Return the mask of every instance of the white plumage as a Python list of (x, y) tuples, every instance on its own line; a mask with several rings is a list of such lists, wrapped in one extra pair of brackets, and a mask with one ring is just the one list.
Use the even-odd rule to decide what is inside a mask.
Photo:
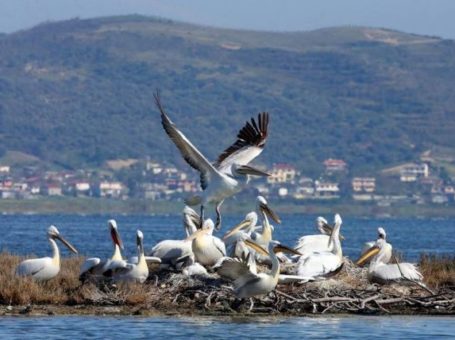
[(310, 278), (319, 278), (324, 277), (338, 270), (342, 264), (342, 250), (339, 235), (340, 229), (342, 222), (340, 215), (336, 214), (335, 217), (335, 226), (330, 237), (330, 243), (333, 243), (333, 248), (329, 251), (324, 251), (314, 252), (308, 255), (300, 257), (297, 263), (297, 275), (300, 276)]
[[(382, 258), (382, 262), (387, 264), (388, 263), (389, 263), (393, 253), (393, 248), (391, 244), (386, 242), (385, 243), (383, 247), (384, 247), (384, 253)], [(365, 243), (362, 249), (361, 257), (369, 250), (373, 247), (374, 247), (377, 241), (371, 241)], [(380, 227), (377, 229), (378, 233), (378, 238), (382, 238), (382, 239), (386, 240), (386, 233), (384, 228)], [(369, 259), (364, 262), (367, 263), (369, 262)]]
[(199, 230), (193, 234), (188, 238), (192, 240), (191, 245), (195, 260), (197, 262), (204, 266), (212, 266), (216, 264), (218, 260), (226, 255), (226, 250), (225, 245), (223, 241), (217, 237), (213, 236), (214, 224), (210, 218), (204, 221), (203, 229)]
[(122, 268), (117, 268), (113, 269), (113, 277), (114, 281), (121, 282), (137, 282), (141, 283), (145, 282), (148, 276), (149, 272), (147, 264), (145, 258), (143, 244), (143, 233), (138, 229), (136, 236), (136, 242), (138, 250), (138, 263), (128, 263)]
[(25, 260), (18, 265), (16, 269), (16, 275), (21, 276), (31, 276), (38, 281), (45, 281), (53, 278), (60, 272), (60, 255), (58, 247), (55, 241), (57, 239), (67, 246), (71, 251), (77, 254), (77, 250), (61, 236), (58, 230), (55, 226), (50, 226), (47, 231), (48, 239), (51, 245), (53, 252), (53, 257), (46, 257), (42, 258)]

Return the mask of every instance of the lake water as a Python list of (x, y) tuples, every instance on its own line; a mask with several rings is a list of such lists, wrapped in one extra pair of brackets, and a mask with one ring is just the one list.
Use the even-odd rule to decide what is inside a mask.
[(316, 338), (320, 339), (373, 337), (412, 339), (433, 339), (443, 337), (453, 337), (455, 333), (455, 318), (447, 317), (395, 316), (397, 317), (367, 316), (306, 317), (278, 318), (247, 318), (237, 319), (233, 318), (169, 317), (152, 317), (148, 318), (136, 317), (56, 316), (52, 317), (0, 317), (0, 327), (2, 339), (78, 339), (83, 338), (106, 339), (152, 339), (169, 338), (176, 339), (180, 338), (191, 339), (204, 337), (213, 339), (224, 338), (285, 339), (300, 338)]
[[(121, 215), (117, 216), (92, 215), (88, 216), (76, 215), (2, 215), (0, 219), (0, 250), (7, 250), (16, 254), (34, 254), (38, 256), (49, 254), (50, 250), (46, 237), (47, 226), (53, 224), (58, 227), (62, 235), (74, 245), (82, 255), (105, 257), (110, 256), (112, 252), (112, 244), (108, 231), (107, 222), (108, 218), (116, 218), (119, 230), (125, 246), (125, 256), (135, 255), (135, 230), (139, 228), (143, 231), (146, 251), (162, 239), (182, 239), (184, 234), (180, 216)], [(403, 254), (406, 260), (417, 261), (421, 253), (448, 254), (453, 255), (455, 246), (455, 219), (388, 219), (344, 217), (341, 232), (346, 238), (342, 245), (344, 255), (354, 259), (358, 256), (364, 242), (376, 239), (378, 226), (382, 226), (386, 229), (388, 242), (392, 243), (394, 248)], [(281, 215), (283, 223), (275, 226), (274, 238), (280, 241), (284, 244), (292, 246), (299, 237), (306, 234), (316, 234), (314, 223), (316, 216), (310, 215)], [(223, 220), (223, 229), (217, 234), (222, 235), (231, 227), (242, 220), (242, 216), (226, 216)], [(68, 250), (62, 248), (63, 255), (69, 255)]]
[[(441, 337), (453, 337), (455, 333), (455, 318), (447, 317), (399, 316), (388, 317), (351, 315), (347, 316), (274, 318), (263, 318), (147, 317), (54, 316), (50, 317), (0, 317), (0, 334), (3, 339), (26, 339), (97, 338), (101, 339), (148, 338), (162, 338), (166, 337), (190, 339), (203, 337), (214, 338), (238, 337), (259, 339), (264, 338), (345, 338), (368, 337), (427, 339)], [(144, 232), (146, 248), (150, 248), (158, 241), (164, 239), (181, 239), (184, 235), (180, 216), (120, 216), (42, 215), (2, 215), (0, 219), (0, 249), (19, 254), (35, 254), (43, 257), (51, 252), (45, 234), (48, 226), (55, 223), (62, 235), (75, 245), (82, 255), (106, 257), (112, 253), (112, 244), (107, 230), (107, 219), (116, 218), (125, 246), (125, 255), (133, 255), (135, 250), (135, 231), (138, 227)], [(455, 219), (365, 219), (344, 217), (342, 232), (346, 239), (343, 243), (344, 254), (356, 259), (364, 242), (375, 238), (377, 226), (384, 226), (388, 234), (388, 239), (409, 261), (417, 261), (421, 253), (448, 254), (454, 256)], [(282, 225), (276, 226), (274, 237), (285, 244), (292, 245), (302, 234), (315, 234), (314, 222), (316, 215), (284, 215)], [(224, 220), (221, 235), (230, 227), (241, 220), (242, 216), (226, 216)], [(68, 250), (63, 250), (63, 255), (68, 256)]]

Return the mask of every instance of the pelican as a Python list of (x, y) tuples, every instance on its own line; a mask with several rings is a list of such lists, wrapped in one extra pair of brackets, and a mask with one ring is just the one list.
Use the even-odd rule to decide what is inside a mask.
[(239, 192), (248, 183), (250, 175), (263, 176), (269, 176), (269, 174), (247, 165), (261, 153), (266, 143), (268, 132), (269, 114), (264, 112), (258, 115), (257, 123), (252, 117), (251, 122), (247, 122), (237, 135), (237, 140), (232, 145), (222, 152), (216, 161), (212, 164), (185, 136), (175, 125), (170, 119), (164, 110), (158, 93), (154, 94), (156, 105), (160, 111), (163, 128), (179, 150), (181, 154), (189, 165), (200, 172), (200, 185), (202, 190), (202, 194), (191, 197), (186, 200), (187, 204), (192, 206), (201, 204), (200, 223), (201, 227), (204, 220), (204, 207), (209, 203), (214, 203), (216, 206), (216, 220), (215, 229), (219, 229), (221, 222), (220, 208), (224, 200)]
[(121, 249), (123, 249), (123, 244), (119, 233), (117, 224), (115, 220), (111, 219), (112, 220), (108, 220), (108, 225), (112, 241), (114, 246), (114, 250), (113, 254), (111, 258), (103, 261), (99, 258), (93, 257), (94, 258), (89, 258), (81, 265), (79, 280), (84, 281), (89, 277), (102, 277), (104, 274), (117, 267), (124, 267), (126, 263), (121, 254)]
[(143, 283), (147, 279), (149, 272), (144, 253), (143, 240), (143, 233), (138, 229), (136, 235), (136, 239), (138, 254), (138, 263), (127, 263), (124, 267), (120, 268), (113, 268), (113, 280), (119, 282), (117, 281), (126, 282), (136, 282)]
[[(264, 248), (268, 248), (268, 244), (272, 239), (273, 226), (269, 222), (267, 216), (269, 217), (277, 223), (281, 223), (279, 216), (270, 208), (266, 200), (263, 196), (257, 196), (256, 212), (250, 212), (243, 221), (225, 234), (223, 238), (230, 247), (231, 249), (231, 256), (235, 255), (237, 258), (241, 258), (242, 254), (246, 257), (250, 251), (248, 247), (246, 247), (243, 241), (251, 237), (255, 242)], [(258, 212), (262, 222), (262, 231), (253, 233), (251, 232), (256, 229), (256, 225), (258, 218)], [(270, 257), (265, 257), (260, 254), (256, 254), (259, 259), (264, 260), (264, 258), (268, 260)], [(242, 230), (246, 228), (246, 232)], [(233, 249), (234, 255), (232, 252)]]
[[(310, 235), (302, 236), (297, 242), (295, 249), (301, 253), (306, 256), (314, 252), (327, 251), (331, 251), (333, 248), (333, 243), (329, 243), (329, 238), (332, 233), (333, 229), (324, 218), (319, 216), (316, 220), (317, 227), (321, 234), (317, 235)], [(340, 234), (340, 241), (345, 238)]]
[(188, 239), (192, 241), (191, 247), (196, 261), (197, 262), (204, 266), (212, 266), (216, 264), (218, 260), (226, 255), (226, 251), (224, 242), (220, 239), (212, 235), (214, 228), (214, 223), (210, 218), (204, 221), (203, 228), (199, 230), (191, 235)]
[[(176, 266), (185, 262), (189, 259), (193, 260), (194, 256), (191, 247), (191, 240), (187, 239), (181, 240), (164, 240), (156, 244), (148, 254), (151, 256), (160, 258), (163, 265), (170, 266)], [(194, 210), (187, 206), (183, 209), (183, 224), (187, 238), (196, 231), (199, 221), (199, 215)]]
[(260, 295), (266, 294), (273, 290), (278, 283), (280, 272), (280, 263), (275, 253), (278, 252), (288, 252), (299, 255), (297, 251), (279, 244), (275, 241), (269, 242), (268, 251), (256, 243), (250, 240), (245, 240), (246, 244), (257, 252), (265, 256), (269, 256), (272, 264), (272, 267), (270, 273), (253, 273), (247, 263), (234, 260), (224, 261), (221, 267), (218, 271), (219, 274), (226, 277), (234, 278), (234, 292), (238, 298), (249, 298)]
[(245, 215), (245, 219), (229, 231), (223, 236), (223, 240), (227, 248), (227, 254), (231, 257), (235, 257), (240, 258), (247, 255), (250, 252), (243, 241), (250, 238), (250, 236), (254, 229), (255, 229), (258, 218), (257, 212), (253, 211)]
[(399, 281), (403, 279), (406, 279), (414, 281), (421, 281), (423, 277), (414, 264), (408, 263), (387, 264), (384, 260), (389, 260), (389, 254), (387, 253), (388, 249), (386, 240), (383, 238), (379, 238), (373, 247), (372, 247), (359, 258), (356, 262), (357, 265), (363, 265), (367, 259), (371, 259), (368, 271), (368, 278), (370, 282), (374, 282), (382, 284), (388, 283), (392, 281)]
[(53, 256), (34, 259), (29, 259), (22, 262), (16, 267), (16, 275), (21, 276), (29, 276), (38, 281), (46, 281), (51, 279), (59, 273), (60, 269), (60, 255), (58, 247), (55, 241), (57, 239), (61, 241), (69, 250), (76, 254), (79, 252), (67, 241), (61, 236), (58, 230), (55, 226), (51, 225), (48, 229), (47, 233), (49, 242), (50, 242), (53, 252)]
[[(384, 255), (382, 259), (383, 264), (384, 263), (389, 263), (392, 256), (393, 250), (392, 245), (389, 243), (385, 242), (384, 247)], [(365, 243), (363, 248), (362, 250), (361, 257), (376, 244), (377, 241), (371, 241)], [(385, 230), (381, 227), (379, 227), (378, 230), (378, 238), (386, 240), (386, 234)], [(370, 261), (371, 257), (370, 258), (365, 260), (363, 263), (364, 264), (368, 263)]]
[(318, 278), (327, 276), (336, 272), (342, 267), (342, 250), (339, 236), (342, 220), (339, 214), (335, 214), (335, 225), (328, 242), (333, 244), (332, 250), (328, 251), (324, 251), (314, 252), (306, 256), (301, 256), (297, 263), (297, 274), (300, 276)]

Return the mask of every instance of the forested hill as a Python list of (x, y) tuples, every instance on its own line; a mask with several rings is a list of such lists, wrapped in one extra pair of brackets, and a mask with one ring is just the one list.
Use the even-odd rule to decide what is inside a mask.
[(44, 161), (70, 168), (101, 165), (107, 159), (150, 157), (159, 161), (182, 162), (162, 129), (152, 95), (156, 88), (161, 89), (162, 101), (174, 121), (200, 149), (213, 159), (234, 140), (237, 130), (246, 120), (263, 110), (271, 113), (271, 131), (268, 145), (260, 160), (265, 163), (282, 162), (296, 163), (304, 172), (316, 171), (322, 160), (329, 157), (344, 158), (352, 169), (373, 169), (414, 159), (424, 150), (436, 147), (455, 148), (455, 41), (415, 35), (390, 30), (359, 27), (343, 27), (304, 32), (276, 33), (217, 29), (140, 16), (127, 16), (84, 20), (74, 20), (43, 24), (28, 30), (0, 36), (0, 152), (15, 150), (36, 156)]

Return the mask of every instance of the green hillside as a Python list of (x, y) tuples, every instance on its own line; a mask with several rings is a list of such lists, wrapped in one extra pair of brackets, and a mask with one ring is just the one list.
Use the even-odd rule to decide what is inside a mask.
[(44, 24), (28, 30), (0, 36), (0, 153), (13, 150), (39, 157), (43, 161), (70, 168), (100, 165), (107, 159), (149, 157), (154, 159), (182, 163), (161, 127), (158, 113), (153, 104), (153, 91), (160, 87), (163, 102), (175, 123), (212, 159), (233, 140), (238, 129), (245, 120), (261, 111), (271, 112), (271, 131), (269, 143), (260, 160), (265, 163), (280, 162), (296, 163), (307, 174), (316, 173), (323, 158), (334, 157), (346, 159), (355, 173), (414, 159), (424, 150), (436, 147), (455, 148), (455, 41), (408, 34), (388, 30), (359, 27), (332, 28), (308, 32), (279, 33), (228, 30), (197, 26), (148, 17), (128, 16), (87, 20), (75, 20)]

